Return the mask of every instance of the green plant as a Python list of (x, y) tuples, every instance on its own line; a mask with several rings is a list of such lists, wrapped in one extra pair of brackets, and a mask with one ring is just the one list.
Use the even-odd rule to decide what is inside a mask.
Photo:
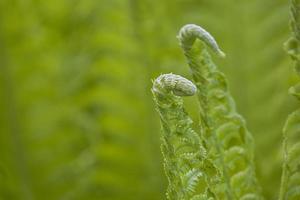
[[(168, 199), (225, 199), (256, 200), (263, 199), (256, 175), (254, 160), (254, 144), (253, 137), (247, 129), (245, 121), (236, 111), (234, 100), (229, 92), (225, 75), (216, 68), (206, 47), (210, 48), (218, 57), (225, 57), (214, 38), (209, 33), (199, 26), (192, 24), (187, 24), (180, 31), (178, 37), (192, 74), (194, 83), (197, 88), (200, 118), (199, 130), (197, 134), (191, 128), (192, 121), (183, 109), (182, 99), (176, 96), (189, 96), (195, 92), (182, 93), (182, 89), (186, 90), (187, 88), (195, 90), (191, 82), (177, 75), (168, 74), (162, 75), (155, 80), (152, 89), (158, 112), (160, 113), (162, 127), (164, 132), (163, 137), (162, 151), (165, 159), (164, 164), (169, 183), (167, 195)], [(289, 116), (283, 130), (284, 135), (283, 148), (285, 153), (279, 200), (300, 199), (300, 165), (299, 161), (300, 147), (299, 131), (300, 115), (300, 109)], [(300, 73), (300, 1), (293, 0), (291, 8), (292, 17), (291, 24), (293, 35), (285, 45), (287, 51), (295, 62), (295, 68), (298, 74)], [(299, 89), (300, 85), (296, 85), (288, 91), (299, 99), (300, 95)], [(206, 159), (215, 173), (211, 174), (203, 164)], [(178, 151), (182, 146), (184, 146), (184, 151)], [(191, 191), (193, 195), (184, 191)], [(173, 195), (179, 192), (181, 195)], [(201, 182), (200, 177), (205, 179)]]
[(158, 112), (159, 112), (164, 132), (162, 139), (162, 150), (164, 157), (166, 174), (169, 182), (167, 193), (168, 199), (183, 199), (187, 198), (194, 199), (214, 199), (214, 191), (211, 187), (218, 178), (217, 174), (218, 174), (217, 168), (213, 165), (211, 160), (207, 157), (207, 153), (199, 136), (191, 127), (192, 121), (183, 108), (183, 102), (180, 96), (190, 96), (196, 94), (196, 86), (188, 80), (180, 76), (172, 74), (165, 74), (160, 76), (154, 81), (152, 90), (157, 107)]
[[(300, 110), (298, 109), (288, 116), (288, 118), (283, 129), (283, 134), (284, 138), (283, 142), (284, 158), (282, 178), (281, 183), (280, 196), (280, 200), (300, 199), (300, 157), (299, 159), (300, 151), (300, 138), (299, 134), (300, 116)], [(291, 11), (291, 23), (292, 35), (289, 40), (285, 44), (285, 48), (287, 52), (295, 62), (295, 70), (299, 76), (300, 70), (300, 51), (299, 53), (300, 45), (300, 0), (292, 0)], [(289, 93), (296, 97), (299, 101), (300, 94), (299, 87), (300, 87), (299, 83), (289, 89)]]
[[(161, 74), (173, 72), (192, 80), (183, 55), (175, 38), (180, 27), (184, 24), (192, 22), (201, 25), (211, 32), (227, 55), (226, 59), (219, 59), (208, 49), (215, 63), (226, 76), (239, 113), (244, 117), (255, 140), (255, 161), (258, 181), (262, 187), (262, 193), (266, 200), (276, 200), (279, 192), (282, 160), (281, 152), (282, 128), (287, 115), (300, 105), (291, 95), (286, 95), (287, 88), (295, 83), (297, 77), (293, 74), (289, 58), (281, 48), (282, 44), (289, 36), (288, 23), (288, 1), (278, 0), (144, 0), (83, 0), (56, 0), (52, 1), (34, 0), (0, 0), (0, 178), (0, 200), (86, 200), (164, 200), (168, 181), (165, 176), (162, 163), (163, 157), (160, 151), (160, 131), (159, 120), (149, 91), (152, 85), (149, 80), (157, 77)], [(184, 105), (190, 116), (194, 121), (193, 128), (199, 134), (207, 155), (208, 150), (198, 126), (198, 104), (196, 96), (184, 98)], [(220, 171), (216, 179), (216, 183), (223, 182)], [(289, 144), (294, 138), (289, 137)]]
[[(252, 137), (246, 128), (245, 123), (242, 117), (236, 113), (234, 102), (229, 92), (224, 74), (220, 72), (212, 61), (205, 45), (209, 46), (215, 53), (221, 57), (225, 57), (225, 55), (219, 48), (213, 37), (201, 27), (192, 24), (184, 26), (180, 31), (178, 38), (183, 49), (192, 73), (195, 84), (197, 88), (197, 92), (200, 108), (200, 126), (199, 137), (203, 140), (188, 148), (194, 151), (205, 148), (206, 156), (208, 160), (212, 161), (212, 165), (215, 169), (215, 175), (218, 179), (217, 183), (213, 184), (206, 182), (208, 187), (212, 193), (212, 199), (261, 199), (260, 192), (256, 179), (253, 161), (253, 141)], [(161, 80), (168, 75), (163, 75), (154, 81), (153, 91), (158, 109), (162, 116), (161, 119), (164, 129), (164, 141), (169, 141), (172, 136), (178, 130), (170, 131), (168, 127), (181, 127), (181, 123), (187, 123), (191, 121), (188, 117), (182, 118), (179, 111), (174, 107), (168, 106), (162, 111), (161, 103), (158, 99), (157, 95), (165, 92), (157, 92), (158, 85), (164, 85)], [(163, 153), (165, 157), (165, 166), (167, 173), (170, 177), (176, 177), (176, 171), (180, 171), (180, 169), (174, 170), (174, 167), (169, 166), (170, 161), (166, 158), (172, 148), (168, 143), (169, 148), (163, 148)], [(190, 196), (181, 195), (176, 198), (168, 196), (171, 199), (186, 199)], [(182, 163), (179, 161), (182, 156), (177, 156), (178, 160), (174, 154), (172, 162)], [(171, 90), (167, 90), (168, 95), (172, 95), (178, 93)], [(165, 117), (164, 113), (172, 112), (172, 117)], [(169, 177), (169, 188), (174, 184)], [(207, 174), (204, 167), (202, 173)], [(180, 188), (173, 187), (177, 192)], [(166, 94), (161, 99), (166, 100)], [(199, 178), (195, 175), (194, 181)], [(164, 119), (172, 118), (172, 121)], [(175, 86), (177, 82), (173, 79)], [(204, 147), (198, 145), (203, 143)], [(182, 183), (185, 178), (181, 178)], [(189, 164), (193, 163), (192, 159)], [(171, 176), (168, 174), (175, 173)], [(175, 100), (175, 96), (171, 99)], [(191, 189), (191, 186), (186, 187)], [(194, 168), (189, 170), (196, 170)], [(184, 185), (182, 187), (186, 189)]]

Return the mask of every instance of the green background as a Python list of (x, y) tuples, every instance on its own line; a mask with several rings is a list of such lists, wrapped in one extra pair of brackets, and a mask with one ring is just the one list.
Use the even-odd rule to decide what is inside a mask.
[[(194, 23), (202, 26), (214, 36), (222, 49), (227, 55), (226, 59), (213, 58), (223, 72), (227, 75), (231, 92), (236, 101), (238, 111), (245, 117), (249, 129), (255, 137), (256, 145), (256, 162), (258, 177), (263, 188), (263, 192), (267, 200), (276, 199), (279, 189), (282, 157), (281, 144), (282, 138), (281, 131), (287, 115), (298, 106), (295, 100), (287, 94), (288, 88), (296, 82), (291, 62), (281, 46), (289, 38), (289, 2), (284, 0), (93, 0), (0, 0), (0, 200), (142, 200), (156, 200), (165, 199), (166, 181), (162, 166), (162, 156), (160, 150), (160, 127), (158, 115), (155, 111), (150, 90), (152, 80), (162, 73), (172, 72), (192, 79), (176, 37), (179, 30), (185, 23)], [(198, 118), (196, 98), (192, 97), (185, 100), (188, 111), (197, 125)]]

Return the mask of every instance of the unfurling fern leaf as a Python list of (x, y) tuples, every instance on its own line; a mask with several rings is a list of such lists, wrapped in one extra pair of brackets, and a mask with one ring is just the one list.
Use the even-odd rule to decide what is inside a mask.
[(163, 132), (162, 143), (162, 150), (164, 157), (164, 165), (169, 184), (167, 191), (167, 198), (173, 200), (180, 200), (191, 199), (195, 200), (206, 199), (215, 199), (214, 194), (209, 185), (214, 185), (214, 182), (217, 182), (217, 170), (210, 160), (207, 157), (206, 149), (204, 147), (197, 133), (191, 128), (192, 120), (183, 108), (183, 101), (181, 96), (193, 96), (196, 92), (196, 86), (190, 81), (178, 75), (170, 74), (165, 74), (160, 76), (154, 81), (152, 91), (157, 108), (157, 110), (160, 116)]
[[(299, 159), (300, 151), (300, 110), (296, 110), (291, 114), (289, 115), (287, 120), (283, 129), (283, 135), (284, 139), (283, 141), (284, 159), (282, 176), (281, 183), (280, 195), (279, 200), (293, 200), (300, 199), (300, 157)], [(291, 21), (292, 35), (290, 39), (285, 43), (285, 48), (287, 52), (295, 62), (295, 70), (299, 75), (300, 69), (300, 6), (300, 0), (292, 0), (291, 9)], [(300, 96), (299, 84), (289, 89), (290, 94), (294, 95), (298, 100)]]
[(196, 25), (186, 25), (180, 31), (178, 37), (191, 70), (198, 90), (198, 99), (200, 103), (200, 109), (201, 131), (202, 135), (205, 139), (208, 150), (208, 157), (212, 159), (219, 168), (222, 173), (222, 179), (224, 187), (215, 188), (218, 194), (218, 199), (262, 199), (260, 192), (260, 188), (257, 183), (253, 160), (253, 140), (251, 135), (246, 128), (244, 120), (236, 111), (234, 101), (229, 92), (226, 79), (223, 73), (220, 72), (212, 61), (210, 56), (206, 48), (207, 45), (220, 57), (226, 56), (220, 49), (212, 36), (202, 28)]

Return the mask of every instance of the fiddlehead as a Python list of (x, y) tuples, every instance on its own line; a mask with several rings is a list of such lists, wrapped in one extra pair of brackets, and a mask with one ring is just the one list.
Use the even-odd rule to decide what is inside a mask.
[(234, 101), (229, 92), (226, 79), (223, 73), (220, 72), (212, 61), (210, 56), (205, 47), (208, 46), (218, 55), (222, 57), (225, 55), (220, 49), (212, 36), (201, 27), (194, 25), (186, 25), (179, 31), (179, 40), (193, 75), (198, 91), (198, 98), (200, 105), (201, 133), (205, 139), (209, 157), (215, 162), (216, 166), (220, 166), (220, 170), (222, 173), (222, 180), (224, 185), (218, 193), (220, 199), (261, 199), (260, 190), (257, 183), (254, 166), (253, 157), (253, 140), (251, 135), (246, 128), (244, 120), (236, 111)]
[(196, 92), (197, 89), (195, 85), (190, 81), (178, 75), (172, 74), (165, 74), (160, 76), (154, 81), (153, 88), (153, 93), (162, 96), (162, 97), (172, 92), (177, 96), (193, 96)]
[[(280, 195), (279, 200), (295, 200), (300, 198), (300, 160), (299, 156), (300, 152), (300, 137), (299, 133), (300, 121), (300, 110), (296, 110), (291, 114), (289, 115), (287, 120), (283, 129), (283, 141), (284, 159), (282, 177), (281, 182)], [(298, 74), (300, 74), (300, 13), (300, 0), (291, 0), (291, 23), (292, 35), (289, 40), (285, 44), (285, 48), (287, 52), (295, 62), (295, 69)], [(291, 94), (300, 100), (299, 82), (298, 84), (294, 86), (289, 89), (289, 93)]]
[(209, 186), (218, 181), (216, 178), (217, 171), (211, 161), (207, 158), (206, 151), (197, 133), (191, 128), (192, 120), (185, 111), (183, 107), (183, 101), (181, 96), (193, 96), (196, 92), (196, 87), (192, 82), (180, 76), (172, 74), (165, 74), (160, 76), (154, 81), (152, 91), (158, 112), (160, 116), (163, 132), (161, 149), (164, 157), (164, 164), (165, 170), (169, 183), (167, 191), (167, 198), (173, 200), (184, 200), (189, 199), (198, 200), (215, 199), (214, 195)]
[(201, 27), (194, 24), (188, 24), (184, 26), (183, 26), (180, 31), (178, 37), (179, 40), (182, 48), (186, 50), (187, 50), (191, 49), (196, 39), (200, 39), (201, 40), (214, 51), (217, 55), (221, 57), (225, 57), (225, 53), (221, 51), (217, 43), (214, 38), (210, 35), (211, 34)]

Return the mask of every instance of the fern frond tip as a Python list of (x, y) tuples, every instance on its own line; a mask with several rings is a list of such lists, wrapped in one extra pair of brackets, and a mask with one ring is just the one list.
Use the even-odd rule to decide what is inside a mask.
[(181, 76), (175, 74), (169, 73), (170, 74), (165, 74), (161, 75), (154, 81), (153, 88), (153, 92), (156, 93), (164, 94), (168, 93), (172, 91), (176, 96), (192, 96), (195, 94), (196, 94), (197, 89), (195, 85), (192, 82), (185, 78)]
[(220, 49), (216, 41), (212, 35), (203, 28), (200, 26), (193, 24), (186, 24), (188, 25), (184, 25), (180, 30), (177, 38), (179, 39), (180, 43), (180, 44), (184, 50), (190, 50), (196, 39), (202, 40), (201, 41), (203, 42), (212, 49), (213, 52), (220, 57), (223, 58), (225, 57), (225, 53)]

